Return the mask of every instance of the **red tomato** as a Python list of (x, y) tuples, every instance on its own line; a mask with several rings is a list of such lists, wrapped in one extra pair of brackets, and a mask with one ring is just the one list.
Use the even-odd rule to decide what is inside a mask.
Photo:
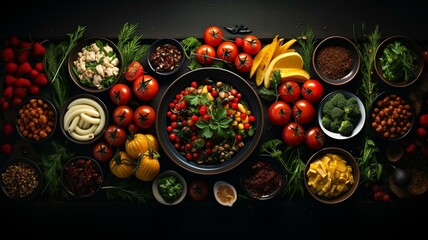
[(122, 127), (127, 126), (131, 123), (133, 122), (133, 112), (132, 108), (126, 105), (124, 106), (118, 106), (114, 109), (113, 114), (113, 120), (115, 123), (117, 125)]
[(299, 85), (297, 82), (293, 81), (288, 81), (288, 80), (280, 83), (277, 90), (279, 95), (279, 98), (283, 101), (287, 103), (293, 103), (299, 99), (301, 90)]
[(195, 50), (196, 55), (195, 55), (198, 62), (204, 65), (208, 65), (214, 62), (214, 58), (216, 57), (216, 53), (215, 48), (209, 45), (205, 44), (200, 46)]
[(428, 50), (424, 50), (423, 52), (423, 56), (424, 64), (428, 66)]
[(129, 133), (133, 134), (137, 133), (139, 129), (135, 124), (136, 123), (131, 122), (133, 123), (131, 123), (127, 126), (128, 130)]
[(253, 62), (253, 58), (247, 53), (239, 53), (234, 62), (235, 68), (240, 72), (249, 72), (251, 69)]
[(134, 81), (133, 86), (133, 92), (138, 99), (145, 101), (147, 101), (152, 99), (157, 95), (159, 88), (157, 80), (153, 77), (149, 75), (146, 74), (139, 77)]
[(13, 124), (9, 123), (5, 123), (3, 126), (2, 130), (4, 135), (7, 136), (9, 136), (13, 134), (15, 130), (15, 126)]
[(305, 143), (307, 147), (313, 150), (317, 150), (321, 149), (324, 146), (326, 139), (325, 135), (319, 126), (314, 126), (305, 131)]
[(305, 132), (301, 125), (300, 125), (295, 122), (288, 122), (290, 123), (286, 124), (282, 131), (282, 139), (286, 145), (291, 146), (297, 146), (303, 143), (305, 139)]
[(111, 160), (113, 156), (113, 152), (111, 147), (104, 142), (100, 142), (93, 146), (92, 152), (93, 158), (101, 162), (106, 162)]
[(290, 120), (292, 115), (290, 106), (286, 103), (282, 101), (276, 101), (269, 106), (268, 113), (268, 118), (270, 122), (276, 125), (281, 126), (287, 124)]
[(125, 129), (114, 124), (112, 124), (107, 127), (105, 132), (104, 133), (104, 138), (106, 143), (111, 147), (118, 147), (124, 144), (127, 138), (126, 130)]
[(314, 107), (311, 102), (305, 99), (301, 99), (296, 102), (295, 103), (292, 110), (294, 118), (297, 123), (302, 125), (310, 123), (314, 118), (316, 114), (315, 108)]
[(144, 69), (140, 62), (136, 61), (134, 61), (128, 66), (125, 72), (125, 79), (129, 81), (133, 81), (144, 74)]
[(305, 99), (313, 103), (320, 101), (323, 96), (324, 89), (322, 84), (317, 80), (313, 79), (312, 79), (305, 81), (301, 89), (301, 93), (304, 99)]
[(199, 179), (195, 179), (190, 182), (188, 188), (188, 195), (194, 200), (199, 201), (203, 200), (208, 197), (209, 192), (209, 188), (207, 182), (203, 180)]
[(213, 47), (216, 47), (220, 45), (223, 41), (223, 32), (221, 28), (217, 26), (210, 26), (204, 30), (203, 38), (206, 45), (207, 44)]
[(252, 35), (248, 35), (243, 38), (242, 48), (244, 52), (250, 54), (250, 55), (254, 55), (258, 53), (260, 51), (261, 47), (261, 43), (259, 39), (256, 36)]
[(109, 97), (113, 103), (119, 106), (120, 105), (124, 105), (128, 104), (131, 99), (132, 94), (131, 89), (125, 84), (119, 83), (112, 86), (109, 91)]
[(150, 127), (154, 124), (156, 118), (155, 111), (151, 106), (145, 105), (140, 105), (134, 112), (134, 117), (133, 115), (134, 124), (138, 127), (142, 129), (146, 129)]
[(428, 127), (428, 113), (426, 113), (419, 116), (419, 125), (424, 128), (427, 129)]
[(238, 48), (234, 43), (229, 41), (226, 41), (222, 43), (217, 47), (216, 55), (217, 53), (217, 58), (221, 59), (227, 62), (234, 62), (234, 61), (238, 55)]

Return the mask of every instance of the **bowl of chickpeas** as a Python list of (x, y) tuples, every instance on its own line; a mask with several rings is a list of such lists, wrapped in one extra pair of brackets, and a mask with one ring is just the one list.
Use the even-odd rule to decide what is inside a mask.
[(405, 138), (411, 131), (414, 121), (414, 111), (411, 103), (409, 99), (401, 93), (393, 91), (384, 91), (375, 98), (370, 110), (369, 121), (372, 129), (379, 138), (383, 140), (396, 141)]
[(57, 125), (57, 109), (50, 100), (42, 96), (31, 96), (23, 101), (17, 110), (16, 119), (16, 127), (17, 131), (22, 139), (30, 143), (38, 143), (43, 142), (49, 139), (54, 133), (56, 129)]

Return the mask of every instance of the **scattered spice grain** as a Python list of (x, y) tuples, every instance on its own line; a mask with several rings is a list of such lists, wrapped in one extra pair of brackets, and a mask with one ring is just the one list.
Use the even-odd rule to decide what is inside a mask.
[(320, 50), (317, 56), (316, 63), (323, 74), (329, 79), (336, 80), (340, 79), (344, 77), (351, 71), (353, 63), (353, 59), (350, 51), (342, 46), (326, 46)]

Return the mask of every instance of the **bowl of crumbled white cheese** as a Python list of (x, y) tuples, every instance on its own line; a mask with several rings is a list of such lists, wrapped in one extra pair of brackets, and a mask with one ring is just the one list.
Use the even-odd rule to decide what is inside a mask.
[(106, 91), (118, 81), (122, 74), (123, 70), (123, 61), (121, 52), (114, 42), (104, 37), (91, 37), (85, 39), (78, 43), (70, 53), (68, 60), (68, 70), (71, 77), (77, 86), (85, 91), (94, 93)]

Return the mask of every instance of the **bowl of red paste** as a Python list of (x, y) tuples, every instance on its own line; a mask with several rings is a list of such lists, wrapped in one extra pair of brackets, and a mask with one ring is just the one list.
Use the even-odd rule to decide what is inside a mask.
[(263, 158), (250, 163), (244, 169), (241, 179), (241, 183), (244, 191), (246, 195), (256, 200), (266, 200), (271, 199), (279, 195), (285, 184), (284, 171), (276, 161), (276, 160), (269, 158)]

